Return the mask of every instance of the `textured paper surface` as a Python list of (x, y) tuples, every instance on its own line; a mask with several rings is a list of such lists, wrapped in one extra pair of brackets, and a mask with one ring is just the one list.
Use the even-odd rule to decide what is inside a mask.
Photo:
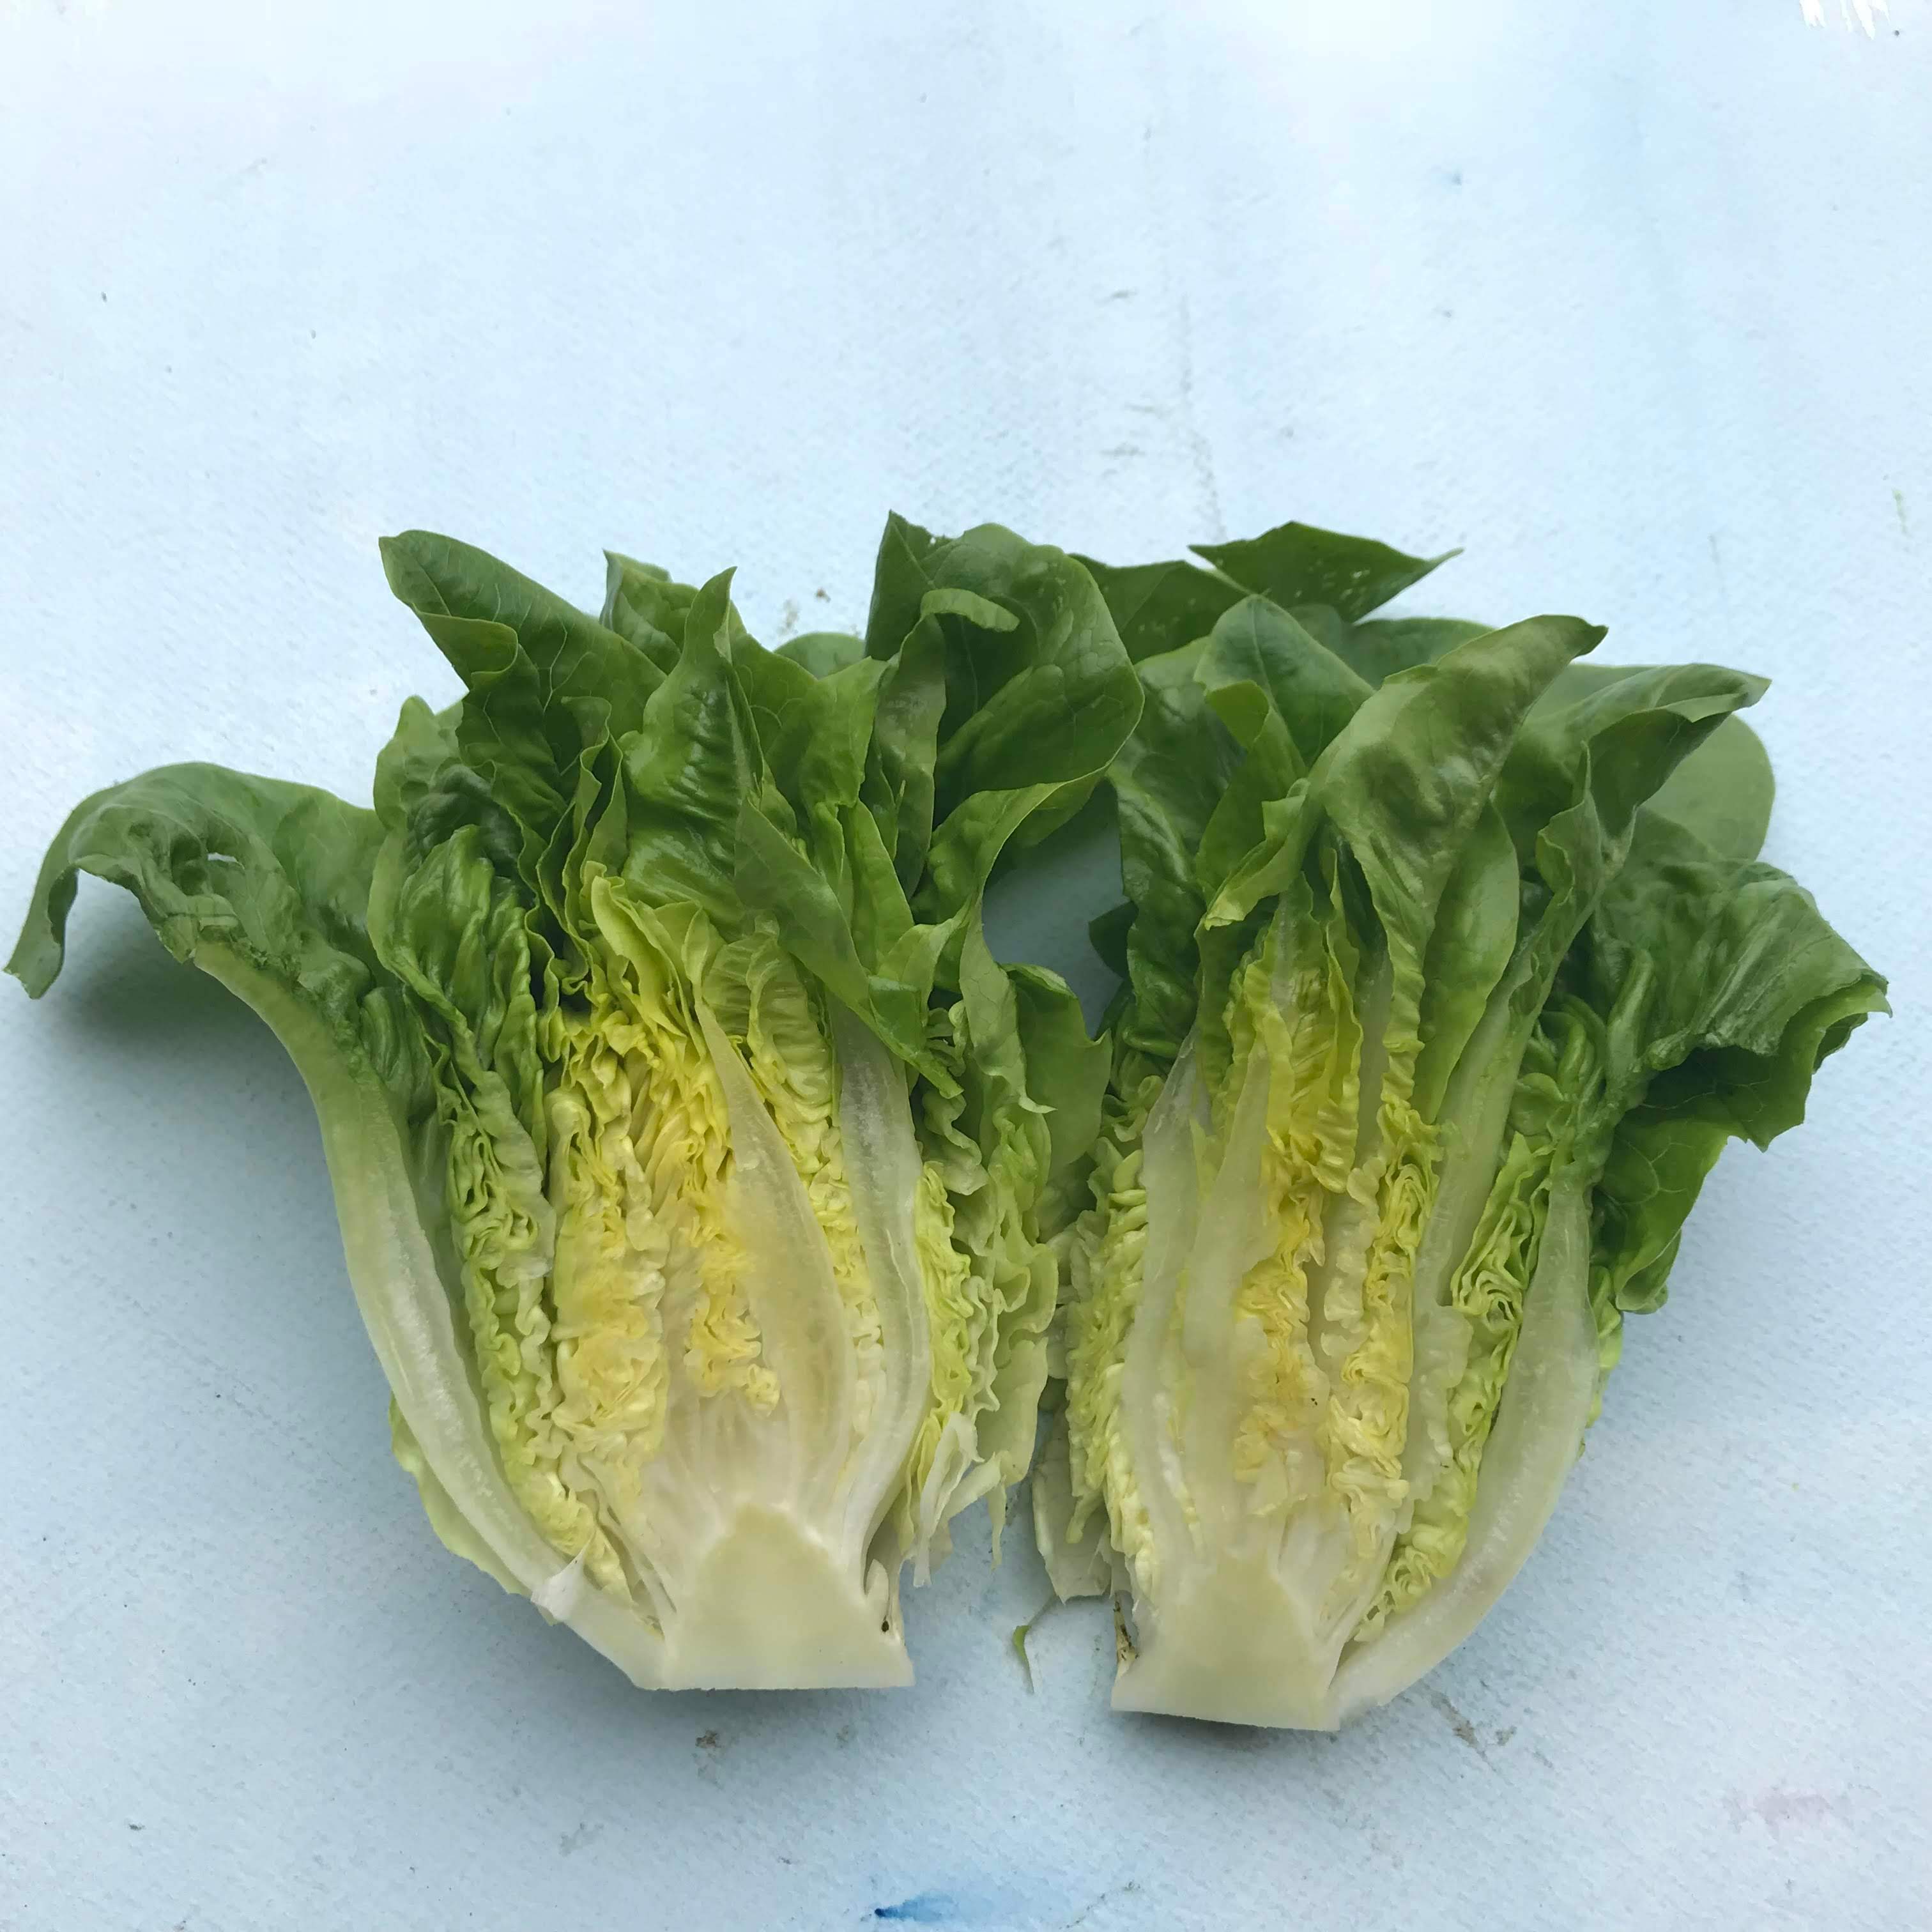
[[(1438, 579), (1448, 608), (1499, 620), (1555, 607), (1610, 622), (1609, 656), (1726, 659), (1776, 678), (1758, 716), (1781, 779), (1770, 849), (1893, 980), (1895, 1004), (1821, 1079), (1811, 1126), (1767, 1157), (1733, 1151), (1694, 1222), (1667, 1309), (1640, 1322), (1552, 1531), (1496, 1615), (1426, 1685), (1336, 1742), (1112, 1717), (1105, 1612), (1067, 1609), (1039, 1628), (1030, 1696), (1006, 1643), (1045, 1591), (1023, 1534), (990, 1573), (982, 1521), (908, 1615), (920, 1683), (894, 1696), (644, 1696), (440, 1549), (388, 1453), (382, 1388), (345, 1285), (312, 1118), (268, 1036), (212, 984), (172, 968), (118, 895), (83, 889), (71, 971), (40, 1010), (0, 987), (0, 1231), (7, 1361), (0, 1534), (0, 1924), (11, 1932), (384, 1926), (1053, 1928), (1871, 1926), (1931, 1922), (1928, 1131), (1932, 423), (1932, 11), (1896, 0), (1876, 35), (1808, 29), (1793, 0), (1707, 6), (897, 4), (256, 6), (14, 0), (0, 27), (0, 910), (17, 915), (45, 842), (80, 794), (159, 761), (205, 758), (361, 791), (402, 697), (451, 685), (381, 579), (374, 538), (410, 524), (450, 530), (590, 600), (605, 543), (700, 574), (730, 562), (761, 634), (857, 620), (886, 507), (944, 529), (986, 518), (1123, 561), (1298, 517), (1466, 556)], [(1051, 916), (1112, 896), (1088, 875)]]

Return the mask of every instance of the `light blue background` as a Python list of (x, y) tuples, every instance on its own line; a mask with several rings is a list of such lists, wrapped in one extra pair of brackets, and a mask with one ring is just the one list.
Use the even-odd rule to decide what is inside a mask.
[(591, 600), (606, 543), (699, 574), (738, 561), (741, 603), (763, 635), (858, 619), (885, 509), (947, 529), (985, 518), (1124, 561), (1299, 517), (1428, 550), (1468, 545), (1432, 597), (1498, 621), (1554, 606), (1608, 622), (1613, 656), (1715, 656), (1775, 676), (1760, 718), (1783, 786), (1770, 848), (1893, 980), (1895, 1004), (1822, 1078), (1810, 1126), (1768, 1156), (1729, 1156), (1691, 1228), (1668, 1308), (1640, 1322), (1555, 1526), (1498, 1612), (1427, 1685), (1336, 1742), (1113, 1717), (1104, 1612), (1048, 1618), (1030, 1696), (1006, 1642), (1044, 1589), (1023, 1535), (989, 1574), (982, 1526), (908, 1612), (920, 1684), (900, 1695), (647, 1696), (440, 1550), (387, 1451), (382, 1386), (347, 1293), (308, 1106), (269, 1037), (212, 986), (172, 967), (117, 895), (83, 892), (72, 970), (40, 1010), (0, 994), (0, 1926), (13, 1928), (843, 1927), (878, 1920), (976, 1928), (1880, 1926), (1932, 1920), (1928, 1192), (1932, 517), (1932, 10), (1898, 0), (1876, 37), (1803, 26), (1798, 0), (1609, 4), (11, 4), (0, 8), (0, 894), (10, 922), (68, 806), (142, 766), (198, 757), (365, 791), (400, 699), (450, 683), (380, 578), (375, 537), (412, 523), (457, 532)]

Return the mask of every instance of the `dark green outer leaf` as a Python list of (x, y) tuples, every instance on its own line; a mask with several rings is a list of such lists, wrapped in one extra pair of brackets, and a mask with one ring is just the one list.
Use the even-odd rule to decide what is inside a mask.
[(1143, 662), (1139, 668), (1147, 700), (1142, 718), (1108, 775), (1116, 798), (1124, 884), (1135, 912), (1126, 945), (1126, 964), (1135, 1002), (1124, 1030), (1140, 1051), (1171, 1060), (1192, 1022), (1198, 966), (1196, 931), (1205, 908), (1196, 867), (1208, 826), (1244, 754), (1214, 711), (1196, 674), (1205, 645), (1199, 643)]
[(1732, 713), (1756, 701), (1766, 688), (1763, 680), (1714, 665), (1688, 665), (1618, 672), (1602, 679), (1568, 678), (1568, 701), (1547, 699), (1534, 710), (1510, 754), (1498, 796), (1526, 863), (1533, 860), (1542, 826), (1570, 802), (1586, 757), (1590, 791), (1620, 857), (1636, 810), (1659, 795), (1678, 770), (1730, 722)]
[[(1706, 740), (1694, 759), (1686, 759), (1648, 803), (1649, 809), (1676, 820), (1720, 855), (1742, 862), (1755, 858), (1763, 846), (1774, 803), (1774, 782), (1768, 756), (1756, 734), (1740, 718), (1721, 724)], [(1573, 666), (1550, 695), (1551, 709), (1585, 698), (1610, 682), (1653, 671), (1654, 668), (1592, 664)], [(1761, 695), (1765, 681), (1754, 680)]]
[(1458, 553), (1452, 551), (1430, 560), (1409, 556), (1380, 543), (1289, 521), (1255, 538), (1193, 548), (1231, 580), (1288, 609), (1303, 604), (1326, 604), (1352, 622), (1391, 599)]
[(864, 637), (868, 655), (884, 659), (894, 656), (909, 632), (920, 621), (925, 596), (935, 584), (932, 558), (946, 542), (894, 513), (889, 514), (875, 560), (874, 582)]
[(1522, 889), (1514, 845), (1502, 814), (1492, 802), (1479, 816), (1444, 891), (1427, 948), (1418, 1034), (1423, 1043), (1416, 1076), (1416, 1102), (1424, 1118), (1435, 1120), (1454, 1070), (1516, 952)]
[(1132, 902), (1124, 902), (1089, 922), (1089, 941), (1105, 964), (1118, 977), (1124, 980), (1130, 973), (1128, 942), (1137, 911)]
[(1083, 567), (1059, 550), (1028, 544), (999, 526), (983, 525), (952, 539), (939, 539), (894, 516), (882, 540), (867, 632), (868, 653), (883, 658), (895, 654), (917, 624), (937, 624), (943, 641), (947, 700), (939, 729), (936, 815), (942, 818), (970, 794), (1081, 782), (1102, 770), (1139, 715), (1141, 693), (1103, 599)]
[(459, 756), (457, 728), (460, 706), (434, 713), (422, 700), (412, 697), (404, 701), (395, 732), (377, 759), (374, 786), (374, 801), (376, 814), (386, 829), (400, 826), (420, 805), (446, 768)]
[(889, 667), (864, 658), (820, 676), (792, 659), (746, 643), (736, 648), (732, 664), (746, 694), (764, 758), (779, 788), (802, 819), (820, 807), (850, 806), (860, 798), (874, 729), (879, 686)]
[(1294, 614), (1316, 632), (1321, 640), (1372, 686), (1378, 686), (1388, 677), (1419, 664), (1435, 662), (1457, 646), (1483, 634), (1488, 626), (1460, 620), (1424, 617), (1402, 620), (1376, 620), (1349, 625), (1333, 609), (1300, 610)]
[(734, 877), (741, 810), (757, 796), (764, 775), (746, 697), (730, 664), (728, 572), (711, 580), (698, 594), (688, 614), (686, 645), (674, 670), (650, 695), (636, 731), (623, 744), (628, 838), (623, 875), (653, 904), (687, 897), (702, 905), (728, 930), (736, 926), (740, 908)]
[(808, 632), (792, 638), (778, 646), (776, 654), (802, 665), (815, 676), (825, 676), (863, 659), (866, 655), (863, 638), (849, 634), (827, 632)]
[(584, 762), (610, 738), (635, 731), (664, 672), (648, 653), (486, 554), (430, 532), (412, 531), (383, 541), (381, 554), (392, 589), (410, 608), (465, 683), (469, 695), (457, 712), (454, 732), (460, 756), (482, 778), (494, 808), (511, 813), (523, 830), (518, 869), (532, 897), (555, 890), (554, 875), (546, 886), (546, 856), (561, 839), (580, 843)]
[(1644, 1309), (1660, 1302), (1682, 1223), (1725, 1141), (1735, 1135), (1762, 1146), (1802, 1120), (1814, 1073), (1870, 1013), (1887, 1011), (1884, 982), (1823, 920), (1810, 894), (1776, 868), (1722, 856), (1670, 818), (1640, 813), (1628, 860), (1600, 903), (1580, 943), (1571, 984), (1601, 1019), (1608, 1045), (1607, 1094), (1595, 1131), (1606, 1144), (1596, 1252), (1618, 1306)]
[[(385, 570), (394, 593), (414, 610), (442, 648), (444, 628), (431, 620), (442, 616), (491, 626), (509, 632), (536, 672), (538, 702), (546, 710), (572, 696), (597, 698), (610, 705), (614, 730), (620, 736), (638, 728), (644, 704), (664, 676), (664, 669), (637, 646), (485, 553), (434, 532), (411, 530), (382, 542)], [(460, 676), (464, 674), (479, 632), (450, 630), (454, 650), (445, 650)]]
[(226, 949), (285, 986), (321, 1019), (344, 1047), (392, 1087), (397, 1105), (406, 1108), (424, 1076), (410, 1027), (402, 1018), (398, 995), (376, 959), (365, 928), (370, 880), (383, 831), (376, 815), (320, 790), (196, 764), (164, 767), (88, 797), (70, 816), (48, 850), (20, 939), (6, 968), (38, 998), (58, 975), (77, 874), (84, 871), (130, 890), (171, 953), (188, 962), (205, 945)]
[(922, 620), (907, 634), (897, 653), (887, 662), (878, 698), (866, 794), (890, 850), (902, 888), (910, 897), (924, 874), (933, 827), (934, 773), (940, 723), (946, 704), (944, 646), (936, 620)]
[(1035, 1098), (1049, 1102), (1050, 1172), (1060, 1173), (1090, 1150), (1097, 1136), (1112, 1056), (1106, 1041), (1089, 1037), (1077, 998), (1060, 976), (1040, 968), (1022, 965), (1005, 969), (1016, 996), (1017, 1024), (1025, 1058), (1027, 1088)]
[[(1756, 735), (1740, 719), (1722, 723), (1704, 742), (1694, 758), (1686, 758), (1648, 803), (1648, 808), (1676, 820), (1719, 852), (1741, 861), (1755, 857), (1762, 848), (1772, 808), (1774, 788), (1769, 759)], [(1420, 618), (1348, 624), (1332, 608), (1301, 608), (1294, 614), (1317, 638), (1372, 685), (1417, 664), (1432, 662), (1486, 627), (1461, 620)], [(1538, 709), (1545, 712), (1565, 706), (1615, 682), (1650, 668), (1588, 662), (1574, 664), (1559, 676)]]
[[(1756, 735), (1742, 719), (1731, 718), (1719, 725), (1648, 800), (1648, 808), (1677, 820), (1722, 854), (1741, 860), (1754, 858), (1762, 847), (1772, 808), (1775, 788), (1769, 759)], [(1432, 662), (1469, 637), (1481, 634), (1484, 626), (1456, 620), (1417, 619), (1346, 625), (1334, 612), (1304, 610), (1295, 614), (1371, 684), (1418, 663)], [(1568, 706), (1605, 686), (1655, 668), (1587, 662), (1574, 664), (1559, 676), (1537, 710), (1544, 714)]]
[(694, 586), (672, 582), (664, 570), (614, 552), (608, 552), (606, 595), (601, 622), (644, 652), (662, 674), (669, 673), (683, 644), (685, 616), (696, 593)]
[(1742, 862), (1756, 858), (1763, 847), (1774, 802), (1774, 783), (1769, 758), (1760, 739), (1743, 720), (1732, 718), (1720, 724), (1692, 758), (1687, 758), (1649, 802), (1648, 808), (1694, 832), (1720, 855)]
[(1562, 666), (1600, 640), (1603, 631), (1573, 617), (1546, 616), (1490, 633), (1385, 684), (1365, 702), (1327, 752), (1311, 781), (1311, 793), (1348, 844), (1368, 882), (1396, 968), (1399, 994), (1406, 974), (1419, 976), (1444, 890), (1510, 753), (1523, 718)]
[(1180, 647), (1208, 634), (1220, 616), (1244, 595), (1240, 586), (1188, 562), (1180, 561), (1123, 567), (1105, 565), (1084, 556), (1076, 556), (1100, 590), (1128, 655), (1133, 662)]
[(1250, 596), (1231, 608), (1216, 622), (1202, 656), (1196, 674), (1203, 687), (1214, 695), (1216, 710), (1245, 746), (1258, 737), (1267, 710), (1278, 715), (1294, 745), (1304, 769), (1312, 764), (1370, 694), (1370, 686), (1320, 644), (1289, 614), (1266, 598)]

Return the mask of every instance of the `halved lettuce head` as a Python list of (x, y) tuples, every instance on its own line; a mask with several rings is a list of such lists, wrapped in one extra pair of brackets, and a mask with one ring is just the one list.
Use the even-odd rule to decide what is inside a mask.
[(1107, 607), (1079, 565), (991, 526), (943, 542), (894, 518), (886, 528), (866, 638), (818, 635), (768, 652), (745, 633), (722, 575), (698, 588), (617, 556), (596, 619), (467, 546), (415, 532), (382, 546), (389, 581), (464, 681), (465, 697), (441, 715), (412, 700), (375, 767), (373, 811), (300, 787), (195, 765), (160, 770), (86, 800), (55, 841), (10, 969), (38, 995), (55, 979), (79, 872), (131, 890), (170, 951), (223, 980), (275, 1029), (316, 1102), (356, 1295), (392, 1390), (394, 1444), (446, 1543), (580, 1634), (644, 1687), (885, 1684), (908, 1681), (898, 1580), (946, 1552), (950, 1520), (982, 1494), (998, 1507), (1031, 1456), (1056, 1280), (1040, 1212), (1095, 1135), (1108, 1066), (1057, 977), (994, 962), (980, 926), (981, 896), (996, 858), (1079, 804), (1135, 723), (1142, 698)]
[(1328, 1728), (1412, 1683), (1472, 1629), (1540, 1534), (1616, 1360), (1623, 1315), (1659, 1304), (1686, 1214), (1728, 1138), (1766, 1143), (1801, 1118), (1814, 1070), (1882, 999), (1882, 986), (1786, 875), (1756, 861), (1772, 796), (1762, 747), (1734, 714), (1761, 695), (1761, 680), (1708, 664), (1626, 670), (1586, 662), (1602, 633), (1567, 616), (1491, 629), (1447, 620), (1372, 621), (1368, 614), (1433, 566), (1382, 546), (1294, 526), (1204, 553), (1216, 567), (1090, 566), (1144, 681), (1145, 710), (1112, 768), (1128, 902), (1094, 936), (1122, 968), (1112, 1076), (1087, 1210), (1066, 1240), (1063, 1406), (1034, 1490), (1037, 1536), (1063, 1594), (1114, 1588), (1132, 1594), (1135, 1640), (1115, 1684), (1115, 1706), (1252, 1724)]

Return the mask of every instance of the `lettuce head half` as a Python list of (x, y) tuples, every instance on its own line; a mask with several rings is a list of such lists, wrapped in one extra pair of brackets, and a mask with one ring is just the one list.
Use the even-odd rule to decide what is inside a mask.
[(1056, 976), (995, 963), (981, 928), (981, 896), (999, 854), (1077, 808), (1135, 723), (1142, 693), (1105, 602), (1080, 565), (990, 526), (942, 542), (895, 518), (886, 530), (866, 637), (815, 634), (770, 652), (745, 633), (722, 575), (696, 589), (619, 556), (594, 620), (475, 549), (420, 532), (384, 544), (388, 580), (464, 682), (461, 701), (440, 715), (412, 700), (374, 767), (373, 810), (301, 786), (197, 765), (160, 769), (86, 800), (54, 842), (10, 970), (38, 995), (60, 970), (65, 920), (82, 871), (130, 890), (171, 952), (215, 976), (268, 1022), (300, 1068), (317, 1107), (356, 1294), (391, 1390), (394, 1445), (445, 1543), (580, 1634), (643, 1687), (878, 1685), (908, 1682), (898, 1580), (945, 1553), (949, 1519), (982, 1494), (998, 1505), (1031, 1457), (1057, 1277), (1041, 1215), (1096, 1133), (1107, 1064)]
[(1145, 709), (1112, 769), (1128, 902), (1094, 933), (1125, 981), (1114, 1011), (1114, 1063), (1086, 1211), (1067, 1239), (1063, 1403), (1034, 1484), (1036, 1534), (1062, 1594), (1115, 1589), (1132, 1603), (1115, 1706), (1250, 1724), (1328, 1729), (1408, 1685), (1472, 1630), (1540, 1535), (1617, 1358), (1623, 1316), (1660, 1304), (1687, 1214), (1729, 1138), (1764, 1144), (1801, 1118), (1814, 1070), (1882, 1000), (1883, 983), (1822, 920), (1809, 894), (1757, 856), (1772, 801), (1768, 763), (1736, 713), (1762, 694), (1760, 680), (1710, 664), (1627, 670), (1587, 662), (1602, 632), (1571, 617), (1540, 617), (1504, 628), (1369, 614), (1433, 566), (1382, 546), (1292, 525), (1185, 562), (1093, 570), (1144, 682)]

